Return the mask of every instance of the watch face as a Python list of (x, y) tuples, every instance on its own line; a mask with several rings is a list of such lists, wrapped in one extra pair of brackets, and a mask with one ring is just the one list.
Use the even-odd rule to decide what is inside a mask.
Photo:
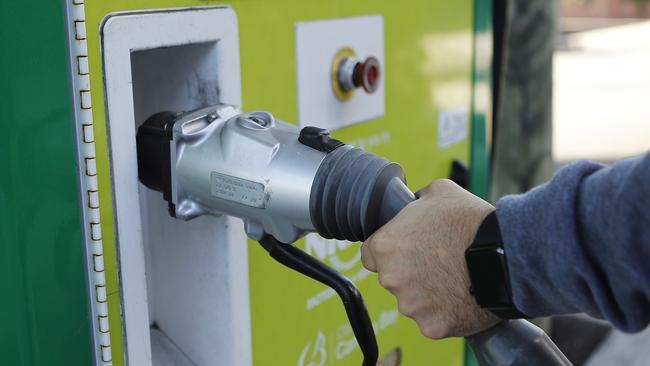
[(494, 244), (479, 247), (481, 248), (469, 248), (466, 253), (466, 257), (473, 293), (478, 303), (482, 307), (492, 308), (499, 307), (508, 307), (512, 305), (508, 289), (508, 284), (506, 264), (504, 251), (500, 244)]

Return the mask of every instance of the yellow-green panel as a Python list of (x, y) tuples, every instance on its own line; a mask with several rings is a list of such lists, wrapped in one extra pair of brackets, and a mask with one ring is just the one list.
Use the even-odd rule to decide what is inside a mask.
[[(461, 107), (471, 111), (473, 26), (473, 0), (443, 1), (419, 0), (404, 1), (350, 0), (247, 0), (227, 2), (184, 0), (87, 0), (85, 4), (93, 106), (105, 262), (109, 299), (114, 299), (119, 293), (105, 118), (99, 36), (100, 23), (106, 14), (116, 11), (170, 7), (231, 4), (239, 18), (244, 110), (262, 109), (271, 110), (279, 119), (297, 121), (295, 26), (299, 21), (379, 14), (384, 18), (385, 50), (386, 113), (384, 117), (335, 131), (335, 136), (401, 163), (406, 170), (410, 188), (416, 190), (434, 179), (447, 176), (452, 159), (469, 160), (469, 145), (467, 141), (441, 151), (437, 146), (438, 119), (441, 111)], [(249, 252), (251, 309), (254, 363), (258, 365), (296, 365), (305, 348), (307, 357), (315, 356), (313, 366), (318, 366), (322, 353), (313, 351), (320, 331), (325, 338), (326, 365), (360, 365), (361, 357), (347, 325), (343, 309), (338, 299), (330, 298), (311, 311), (306, 310), (306, 300), (324, 291), (324, 287), (277, 264), (255, 243), (251, 242)], [(461, 365), (463, 361), (462, 340), (430, 341), (421, 336), (413, 321), (400, 316), (395, 319), (396, 303), (393, 297), (378, 286), (376, 276), (365, 273), (358, 262), (346, 275), (363, 277), (357, 282), (364, 295), (373, 320), (376, 324), (382, 355), (400, 346), (404, 365)], [(111, 337), (114, 366), (123, 365), (120, 309), (117, 301), (109, 301)], [(328, 259), (350, 260), (358, 256), (358, 245), (334, 252)]]

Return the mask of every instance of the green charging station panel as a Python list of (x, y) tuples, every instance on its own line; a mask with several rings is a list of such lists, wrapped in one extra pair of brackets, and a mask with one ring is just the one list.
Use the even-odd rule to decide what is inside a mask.
[[(487, 141), (491, 111), (491, 0), (430, 1), (338, 0), (238, 0), (234, 1), (178, 0), (36, 0), (27, 2), (6, 2), (0, 5), (0, 37), (4, 51), (0, 56), (1, 104), (5, 112), (0, 181), (0, 261), (3, 273), (1, 316), (0, 363), (10, 365), (133, 365), (127, 333), (131, 331), (124, 313), (126, 278), (122, 278), (119, 246), (116, 239), (115, 194), (108, 127), (102, 26), (109, 15), (198, 7), (225, 6), (236, 14), (241, 78), (241, 100), (244, 110), (268, 110), (284, 121), (301, 121), (306, 116), (302, 93), (300, 30), (305, 25), (370, 17), (381, 22), (383, 96), (377, 113), (333, 129), (334, 137), (401, 163), (407, 175), (409, 187), (415, 191), (435, 179), (449, 176), (452, 161), (459, 160), (471, 167), (471, 189), (482, 196), (487, 190)], [(362, 359), (341, 304), (332, 291), (275, 263), (258, 244), (249, 240), (248, 245), (248, 344), (247, 355), (231, 356), (232, 364), (320, 366), (360, 365)], [(354, 280), (363, 294), (378, 338), (382, 365), (464, 365), (468, 360), (463, 339), (432, 341), (422, 337), (415, 323), (398, 313), (396, 299), (378, 285), (376, 275), (365, 271), (360, 263), (359, 245), (308, 238), (297, 245)], [(202, 301), (198, 295), (187, 300), (188, 304)], [(160, 358), (143, 351), (154, 362)]]

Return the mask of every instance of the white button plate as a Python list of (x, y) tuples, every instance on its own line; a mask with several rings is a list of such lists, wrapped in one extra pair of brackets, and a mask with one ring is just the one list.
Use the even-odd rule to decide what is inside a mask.
[[(385, 72), (384, 51), (384, 26), (383, 17), (378, 15), (360, 17), (302, 22), (296, 24), (297, 81), (298, 85), (298, 113), (301, 126), (316, 126), (329, 129), (337, 129), (360, 122), (385, 116), (385, 99), (384, 76)], [(344, 47), (351, 47), (361, 60), (374, 55), (379, 61), (382, 69), (380, 84), (375, 93), (367, 94), (361, 89), (357, 89), (353, 97), (345, 102), (337, 99), (332, 89), (331, 73), (333, 60), (337, 52)]]

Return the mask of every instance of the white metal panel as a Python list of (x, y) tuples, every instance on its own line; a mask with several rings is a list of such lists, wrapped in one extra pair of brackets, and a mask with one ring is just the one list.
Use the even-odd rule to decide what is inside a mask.
[[(296, 25), (296, 38), (298, 105), (299, 122), (301, 126), (311, 125), (331, 129), (339, 128), (370, 119), (382, 117), (385, 112), (385, 86), (383, 74), (386, 66), (384, 58), (384, 23), (381, 15), (301, 22)], [(338, 100), (333, 91), (331, 75), (333, 60), (338, 51), (345, 47), (352, 48), (361, 60), (373, 55), (378, 59), (382, 69), (382, 74), (379, 87), (373, 94), (368, 94), (361, 90), (357, 90), (352, 98), (346, 101)]]
[[(102, 44), (114, 203), (126, 339), (127, 363), (133, 366), (152, 365), (150, 325), (155, 324), (195, 365), (247, 365), (252, 363), (248, 282), (247, 242), (241, 221), (226, 217), (204, 217), (187, 223), (171, 218), (160, 193), (151, 191), (138, 182), (135, 134), (138, 126), (151, 113), (166, 110), (186, 110), (219, 102), (230, 103), (241, 107), (241, 89), (237, 17), (230, 7), (203, 7), (195, 8), (112, 14), (102, 24)], [(171, 362), (163, 355), (156, 355), (160, 363)]]

